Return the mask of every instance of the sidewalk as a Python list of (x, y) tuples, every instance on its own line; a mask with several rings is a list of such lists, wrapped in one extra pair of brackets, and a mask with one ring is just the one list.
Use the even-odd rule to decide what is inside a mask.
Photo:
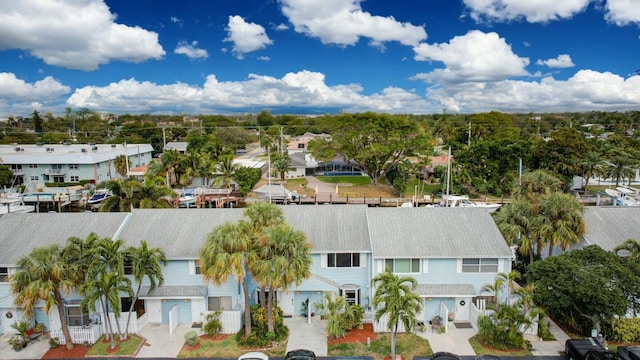
[[(170, 335), (169, 332), (169, 326), (165, 324), (161, 325), (157, 324), (149, 324), (138, 334), (147, 340), (136, 356), (136, 358), (176, 358), (185, 342), (184, 334), (192, 329), (190, 325), (186, 324), (178, 325), (174, 333)], [(193, 329), (199, 332), (200, 329)]]
[(287, 343), (287, 352), (298, 349), (306, 349), (311, 350), (318, 356), (327, 356), (328, 351), (326, 326), (328, 321), (324, 320), (321, 320), (320, 317), (311, 317), (311, 323), (309, 324), (307, 318), (300, 316), (294, 316), (291, 318), (284, 318), (285, 325), (289, 328), (289, 337)]

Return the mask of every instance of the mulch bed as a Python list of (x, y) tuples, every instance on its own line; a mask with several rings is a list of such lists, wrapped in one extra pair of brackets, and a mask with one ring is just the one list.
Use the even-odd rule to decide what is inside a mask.
[(208, 341), (221, 341), (229, 337), (231, 335), (229, 334), (220, 334), (215, 337), (211, 337), (208, 335), (205, 334), (200, 336), (200, 339)]
[(342, 338), (334, 339), (329, 339), (327, 344), (352, 343), (366, 343), (369, 338), (372, 342), (376, 338), (376, 334), (373, 329), (373, 324), (364, 324), (362, 329), (355, 328), (347, 332), (346, 336)]
[(76, 344), (70, 351), (65, 345), (60, 345), (53, 349), (49, 349), (41, 359), (73, 359), (84, 358), (89, 349), (90, 348), (80, 345)]

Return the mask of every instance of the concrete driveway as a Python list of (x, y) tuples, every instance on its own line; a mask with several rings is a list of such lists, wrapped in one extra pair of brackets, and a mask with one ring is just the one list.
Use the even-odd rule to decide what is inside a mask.
[(298, 349), (307, 349), (313, 351), (318, 356), (327, 356), (327, 335), (326, 330), (327, 320), (321, 320), (319, 316), (311, 317), (310, 324), (307, 318), (300, 316), (295, 316), (293, 317), (284, 319), (285, 324), (289, 329), (289, 336), (286, 352)]

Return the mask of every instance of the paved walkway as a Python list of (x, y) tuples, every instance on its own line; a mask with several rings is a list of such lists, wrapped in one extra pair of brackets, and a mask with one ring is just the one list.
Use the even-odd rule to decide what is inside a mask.
[(49, 349), (48, 342), (49, 338), (48, 334), (42, 336), (37, 340), (28, 344), (27, 347), (18, 352), (16, 352), (8, 342), (13, 334), (5, 334), (0, 337), (0, 359), (4, 360), (7, 359), (40, 359)]
[(199, 329), (192, 329), (190, 325), (186, 324), (178, 325), (175, 332), (171, 335), (169, 333), (169, 326), (165, 324), (149, 324), (141, 331), (140, 335), (146, 339), (146, 343), (141, 349), (136, 356), (138, 358), (176, 358), (185, 341), (184, 334), (191, 330), (195, 330), (200, 333)]
[(300, 316), (295, 316), (293, 317), (284, 319), (285, 324), (289, 329), (289, 336), (286, 352), (298, 349), (306, 349), (311, 350), (318, 356), (327, 356), (327, 334), (326, 330), (327, 320), (321, 320), (319, 316), (311, 317), (310, 324), (307, 318)]

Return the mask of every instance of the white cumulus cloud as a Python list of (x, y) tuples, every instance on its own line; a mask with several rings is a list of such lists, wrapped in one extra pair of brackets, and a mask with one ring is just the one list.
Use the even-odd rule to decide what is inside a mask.
[(589, 70), (580, 70), (570, 78), (566, 80), (557, 80), (552, 77), (547, 77), (537, 81), (529, 81), (507, 80), (491, 83), (457, 84), (453, 86), (427, 89), (427, 97), (443, 104), (451, 111), (467, 113), (496, 110), (506, 112), (544, 112), (589, 111), (595, 110), (606, 111), (621, 111), (637, 109), (640, 104), (640, 76), (635, 76), (625, 79), (617, 75), (607, 72), (600, 72)]
[(228, 35), (224, 40), (224, 41), (233, 43), (232, 51), (237, 58), (242, 59), (246, 53), (252, 52), (258, 50), (264, 49), (267, 45), (271, 45), (273, 43), (266, 33), (265, 28), (259, 24), (246, 22), (242, 17), (235, 15), (237, 16), (229, 16), (229, 19), (227, 29)]
[(203, 59), (208, 58), (209, 55), (206, 49), (197, 48), (198, 42), (194, 40), (191, 44), (186, 41), (180, 41), (174, 50), (174, 53), (184, 55), (191, 59)]
[(381, 43), (389, 41), (396, 41), (408, 46), (415, 46), (428, 37), (423, 26), (417, 26), (407, 22), (400, 22), (390, 15), (386, 17), (373, 15), (362, 10), (360, 3), (364, 0), (280, 0), (284, 14), (294, 26), (295, 31), (311, 37), (319, 38), (323, 44), (335, 44), (343, 46), (356, 44), (361, 37), (370, 38), (373, 45), (377, 46)]
[(445, 65), (445, 69), (437, 69), (429, 73), (423, 73), (415, 75), (416, 79), (446, 83), (477, 82), (499, 81), (514, 76), (524, 76), (528, 74), (525, 68), (529, 63), (529, 59), (517, 56), (512, 50), (510, 45), (495, 32), (485, 33), (478, 30), (471, 30), (467, 34), (452, 38), (449, 43), (431, 44), (424, 43), (414, 47), (415, 54), (414, 59), (418, 61), (436, 61), (441, 62)]
[(325, 74), (303, 70), (286, 74), (281, 78), (256, 74), (249, 74), (246, 80), (220, 82), (214, 74), (208, 75), (202, 86), (179, 83), (165, 85), (133, 79), (123, 80), (104, 86), (87, 86), (76, 90), (69, 98), (66, 104), (74, 108), (83, 107), (118, 113), (129, 112), (162, 112), (172, 111), (225, 113), (242, 112), (255, 108), (300, 108), (317, 109), (321, 112), (334, 111), (374, 111), (398, 113), (414, 112), (419, 113), (439, 112), (439, 104), (431, 103), (415, 92), (391, 87), (370, 95), (363, 95), (361, 86), (357, 84), (343, 84), (332, 86), (326, 85)]
[(166, 53), (158, 41), (158, 34), (141, 28), (128, 26), (116, 23), (116, 18), (102, 0), (77, 0), (69, 1), (33, 0), (22, 0), (18, 1), (0, 1), (0, 50), (13, 49), (21, 49), (51, 65), (83, 70), (94, 70), (101, 65), (116, 60), (134, 62), (140, 62), (152, 59), (159, 59)]
[(556, 58), (552, 58), (545, 60), (540, 59), (536, 61), (536, 64), (539, 65), (547, 66), (551, 68), (567, 68), (575, 66), (569, 54), (559, 54)]
[(479, 21), (487, 20), (492, 21), (504, 21), (524, 19), (529, 22), (533, 23), (546, 22), (554, 20), (567, 19), (585, 10), (588, 6), (591, 0), (537, 0), (533, 1), (521, 0), (463, 0), (464, 4), (469, 8), (471, 16), (474, 20)]
[(640, 23), (640, 5), (637, 0), (607, 0), (606, 7), (606, 19), (620, 26), (626, 25), (632, 23)]
[(44, 78), (33, 83), (29, 83), (22, 79), (17, 78), (15, 74), (6, 72), (0, 72), (0, 113), (4, 112), (6, 114), (11, 113), (24, 114), (40, 108), (45, 104), (53, 104), (65, 100), (61, 97), (70, 92), (70, 87), (63, 84), (57, 80), (50, 76)]

